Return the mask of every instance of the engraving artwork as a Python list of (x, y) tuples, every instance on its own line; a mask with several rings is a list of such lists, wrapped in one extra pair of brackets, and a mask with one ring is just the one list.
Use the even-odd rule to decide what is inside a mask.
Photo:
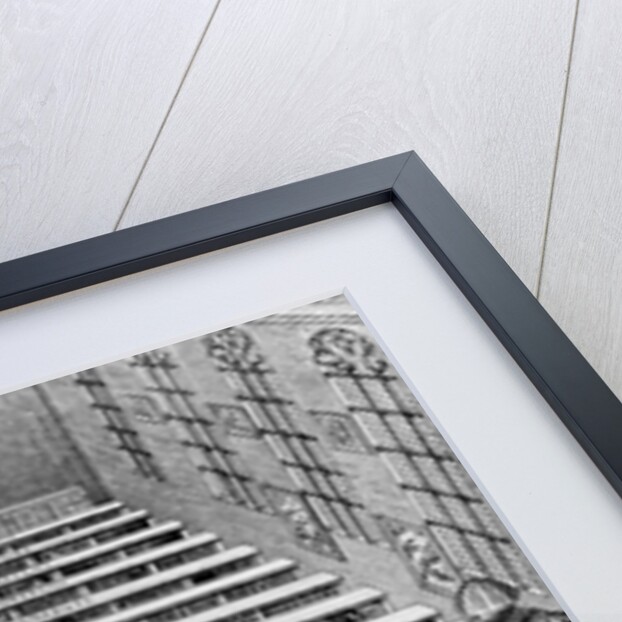
[(569, 620), (346, 299), (339, 296), (0, 396), (0, 622), (172, 622), (560, 622)]

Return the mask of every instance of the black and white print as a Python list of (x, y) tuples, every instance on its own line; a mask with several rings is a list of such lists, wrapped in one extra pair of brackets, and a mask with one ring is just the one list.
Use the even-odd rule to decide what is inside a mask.
[(344, 297), (336, 297), (1, 396), (0, 410), (0, 621), (53, 622), (257, 622), (560, 622), (568, 619), (421, 407)]

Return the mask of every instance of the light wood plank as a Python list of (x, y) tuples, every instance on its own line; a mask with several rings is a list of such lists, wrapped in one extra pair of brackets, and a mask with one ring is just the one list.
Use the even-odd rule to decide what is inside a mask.
[(109, 231), (116, 223), (215, 5), (215, 0), (186, 0), (177, 3), (164, 0), (129, 0), (122, 2), (60, 0), (37, 2), (29, 0), (11, 0), (0, 3), (0, 261)]
[(573, 20), (574, 0), (529, 1), (375, 0), (259, 1), (223, 0), (216, 14), (123, 219), (124, 227), (413, 148), (417, 151), (530, 287), (536, 283)]
[(613, 390), (622, 399), (622, 126), (620, 122), (622, 103), (622, 49), (619, 43), (622, 26), (622, 5), (614, 0), (580, 3), (566, 108), (544, 265), (541, 292), (542, 303)]

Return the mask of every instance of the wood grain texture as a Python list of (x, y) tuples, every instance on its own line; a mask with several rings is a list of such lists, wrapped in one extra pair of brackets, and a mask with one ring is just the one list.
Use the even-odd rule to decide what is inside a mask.
[(614, 0), (580, 3), (566, 107), (542, 278), (541, 302), (618, 396), (622, 398), (622, 127), (620, 121), (622, 102), (622, 49), (619, 44), (622, 27), (622, 5)]
[(185, 0), (181, 3), (158, 0), (129, 0), (125, 2), (57, 0), (42, 2), (8, 0), (0, 3), (0, 261), (112, 230), (135, 181), (210, 16), (216, 0)]
[(536, 283), (575, 6), (572, 0), (510, 2), (504, 1), (319, 0), (315, 2), (268, 0), (223, 0), (121, 223), (124, 227), (414, 148), (530, 287)]

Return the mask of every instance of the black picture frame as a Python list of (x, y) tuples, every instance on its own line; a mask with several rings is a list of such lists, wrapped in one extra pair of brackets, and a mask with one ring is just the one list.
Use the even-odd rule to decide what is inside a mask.
[(379, 160), (74, 243), (0, 264), (0, 311), (237, 244), (391, 201), (409, 226), (416, 233), (618, 493), (622, 497), (622, 404), (423, 162), (413, 151)]

